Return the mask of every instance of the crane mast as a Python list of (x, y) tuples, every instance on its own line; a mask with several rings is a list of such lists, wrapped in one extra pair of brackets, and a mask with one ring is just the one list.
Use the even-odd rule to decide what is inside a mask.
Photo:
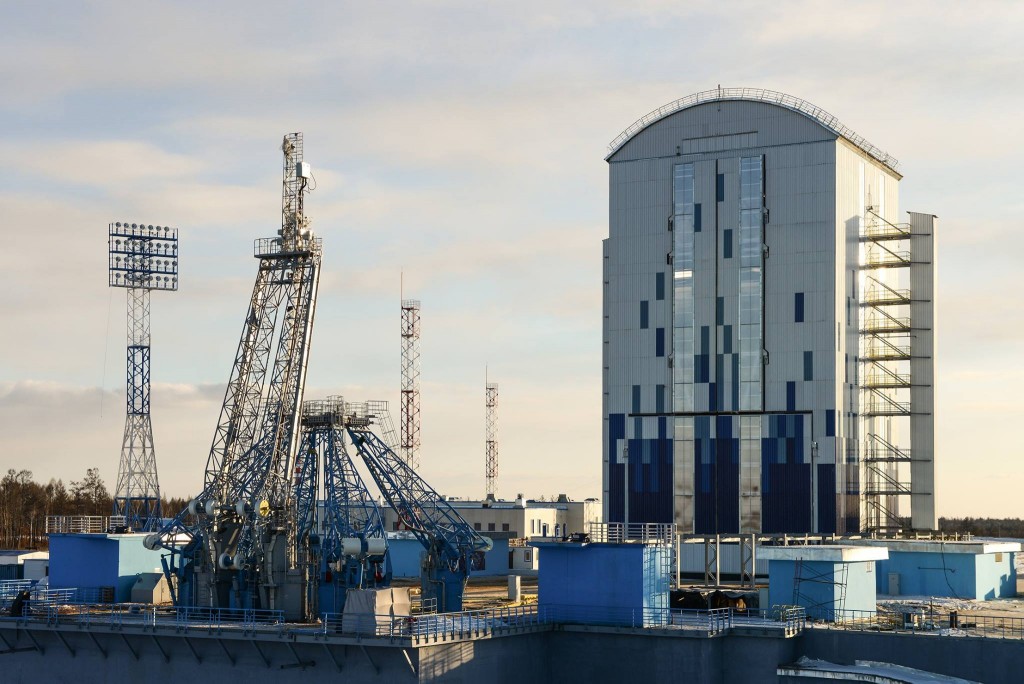
[[(281, 227), (276, 237), (256, 239), (253, 252), (260, 264), (207, 462), (203, 492), (178, 517), (147, 544), (184, 552), (177, 573), (181, 579), (191, 579), (191, 596), (178, 598), (193, 605), (221, 607), (242, 606), (284, 610), (288, 617), (302, 618), (306, 610), (305, 590), (294, 569), (303, 562), (295, 542), (295, 490), (290, 481), (300, 435), (299, 422), (316, 304), (321, 258), (321, 240), (312, 233), (304, 209), (304, 195), (309, 191), (310, 167), (303, 159), (303, 144), (301, 132), (284, 136)], [(181, 546), (182, 532), (189, 542)]]

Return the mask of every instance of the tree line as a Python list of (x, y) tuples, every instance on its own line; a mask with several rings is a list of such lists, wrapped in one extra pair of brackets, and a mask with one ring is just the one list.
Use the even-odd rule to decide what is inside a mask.
[[(51, 479), (46, 485), (36, 482), (31, 471), (10, 469), (0, 481), (0, 548), (17, 549), (38, 549), (47, 547), (46, 526), (46, 516), (111, 516), (113, 509), (113, 498), (100, 475), (98, 468), (88, 468), (83, 478), (66, 484), (60, 479)], [(164, 515), (175, 515), (188, 504), (189, 498), (162, 498), (162, 510)]]

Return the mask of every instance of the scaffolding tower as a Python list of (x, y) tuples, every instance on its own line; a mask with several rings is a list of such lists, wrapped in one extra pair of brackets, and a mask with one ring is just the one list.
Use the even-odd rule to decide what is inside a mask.
[(868, 205), (860, 238), (860, 418), (862, 422), (862, 464), (863, 528), (870, 532), (896, 531), (907, 527), (906, 502), (910, 503), (909, 527), (918, 531), (935, 529), (934, 480), (934, 305), (934, 216), (911, 213), (911, 223), (893, 223), (885, 218), (882, 206)]
[(495, 497), (498, 472), (497, 410), (498, 402), (498, 384), (486, 382), (485, 387), (486, 427), (485, 460), (486, 498), (491, 498)]
[(401, 303), (401, 415), (400, 420), (401, 454), (406, 465), (415, 470), (419, 469), (420, 427), (420, 304), (419, 300), (403, 299)]
[(160, 494), (150, 412), (151, 363), (150, 342), (150, 295), (153, 290), (177, 291), (178, 281), (178, 230), (162, 226), (117, 222), (109, 224), (109, 286), (127, 288), (127, 414), (112, 513), (127, 529), (149, 531), (156, 530), (161, 518)]

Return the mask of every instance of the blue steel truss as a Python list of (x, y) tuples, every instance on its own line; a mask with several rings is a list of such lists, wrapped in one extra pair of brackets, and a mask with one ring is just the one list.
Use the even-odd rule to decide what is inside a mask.
[(436, 599), (439, 612), (461, 611), (465, 585), (471, 570), (473, 554), (491, 549), (492, 540), (477, 533), (450, 504), (446, 501), (379, 437), (367, 429), (356, 429), (349, 427), (348, 434), (384, 497), (394, 509), (402, 526), (413, 533), (426, 551), (425, 567), (421, 580), (422, 599)]

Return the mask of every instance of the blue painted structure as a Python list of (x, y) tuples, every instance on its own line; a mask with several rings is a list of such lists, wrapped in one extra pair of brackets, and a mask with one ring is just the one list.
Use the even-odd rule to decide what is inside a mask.
[(990, 599), (1016, 596), (1016, 575), (1014, 559), (1020, 548), (1019, 542), (982, 542), (895, 540), (863, 540), (857, 543), (873, 546), (885, 546), (888, 550), (888, 559), (878, 563), (877, 592), (887, 596), (890, 592), (889, 577), (892, 572), (899, 575), (899, 595), (946, 597), (966, 599)]
[[(421, 574), (421, 559), (424, 549), (417, 539), (410, 534), (388, 534), (389, 551), (391, 558), (393, 578), (419, 578)], [(483, 554), (484, 560), (483, 566), (474, 566), (473, 576), (504, 576), (510, 574), (509, 563), (509, 541), (491, 533), (494, 546)]]
[(561, 619), (582, 624), (619, 624), (624, 625), (659, 624), (664, 617), (659, 611), (665, 611), (669, 605), (669, 582), (668, 571), (671, 549), (667, 545), (638, 543), (580, 543), (552, 541), (548, 542), (532, 542), (531, 546), (542, 550), (539, 567), (538, 607)]
[(786, 546), (782, 547), (760, 547), (759, 556), (769, 562), (769, 600), (772, 605), (802, 605), (810, 617), (826, 620), (836, 620), (840, 611), (855, 611), (872, 612), (876, 611), (876, 563), (885, 559), (887, 552), (885, 548), (842, 546)]
[(130, 601), (131, 589), (139, 572), (162, 572), (161, 566), (160, 551), (150, 551), (143, 546), (144, 534), (54, 534), (49, 536), (50, 554), (50, 572), (49, 587), (54, 588), (78, 588), (88, 590), (114, 586), (114, 599), (117, 603)]

